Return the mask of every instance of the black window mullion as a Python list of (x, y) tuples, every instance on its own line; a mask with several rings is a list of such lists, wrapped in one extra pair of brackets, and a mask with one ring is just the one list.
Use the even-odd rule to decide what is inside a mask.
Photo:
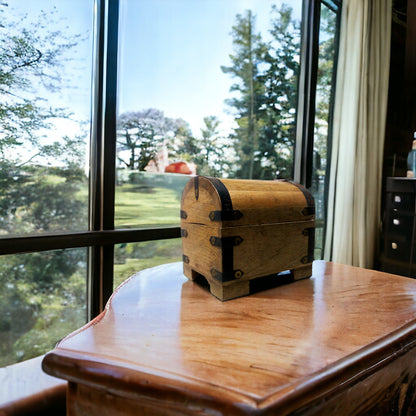
[[(118, 18), (119, 4), (118, 0), (96, 0), (96, 29), (95, 61), (93, 77), (93, 101), (91, 139), (90, 220), (90, 231), (114, 230), (115, 161), (116, 143), (116, 105), (117, 83)], [(111, 295), (113, 287), (113, 260), (114, 246), (111, 244), (94, 246), (89, 249), (88, 286), (88, 315), (90, 319), (98, 314), (104, 307), (105, 303)]]
[(101, 170), (100, 166), (102, 157), (102, 147), (101, 142), (103, 134), (103, 128), (102, 121), (104, 79), (104, 51), (105, 33), (104, 29), (105, 25), (105, 0), (95, 0), (94, 51), (92, 82), (92, 97), (91, 120), (90, 145), (90, 172), (89, 195), (89, 229), (92, 231), (100, 230), (101, 217), (100, 213), (101, 199)]
[(73, 248), (96, 246), (104, 246), (122, 243), (169, 239), (180, 237), (180, 226), (170, 226), (172, 227), (137, 229), (125, 229), (111, 230), (91, 231), (44, 233), (36, 235), (31, 235), (7, 237), (0, 238), (0, 255), (16, 254)]
[[(325, 179), (324, 198), (325, 218), (327, 213), (328, 205), (329, 178), (331, 167), (332, 144), (333, 130), (334, 110), (335, 98), (337, 71), (338, 63), (339, 41), (340, 33), (341, 17), (342, 5), (340, 0), (336, 3), (338, 4), (338, 8), (336, 11), (336, 21), (335, 44), (334, 56), (333, 73), (331, 85), (331, 91), (329, 111), (328, 126), (327, 153), (327, 161), (325, 174), (326, 180)], [(323, 241), (323, 246), (325, 245), (326, 228), (327, 224), (325, 220), (323, 231), (324, 238)]]
[(294, 177), (295, 181), (302, 184), (308, 188), (311, 186), (313, 162), (314, 127), (316, 95), (316, 87), (318, 66), (319, 50), (319, 37), (320, 11), (321, 5), (319, 0), (304, 0), (303, 4), (302, 19), (301, 65), (300, 72), (298, 94), (297, 128), (295, 152)]
[[(105, 97), (103, 151), (102, 175), (103, 179), (102, 184), (103, 189), (102, 202), (102, 230), (114, 230), (115, 183), (116, 135), (117, 88), (118, 48), (118, 31), (119, 9), (119, 0), (107, 0), (108, 3), (106, 35), (107, 39), (106, 60)], [(100, 283), (101, 287), (100, 302), (97, 312), (101, 312), (104, 308), (105, 304), (110, 297), (113, 291), (114, 261), (114, 244), (110, 244), (101, 246), (100, 257), (101, 263)]]
[[(105, 0), (95, 0), (95, 18), (94, 33), (95, 37), (94, 52), (92, 91), (91, 125), (90, 144), (90, 164), (89, 211), (89, 231), (100, 231), (101, 181), (101, 171), (100, 166), (102, 146), (100, 144), (103, 132), (102, 120), (104, 73), (104, 45), (105, 33), (104, 29), (105, 25)], [(96, 314), (98, 301), (100, 294), (100, 287), (99, 280), (100, 270), (99, 251), (96, 246), (91, 246), (88, 251), (87, 303), (87, 316), (88, 320), (92, 319)]]
[(105, 105), (103, 114), (104, 118), (103, 122), (104, 126), (103, 147), (102, 151), (103, 157), (102, 170), (102, 185), (103, 189), (102, 202), (102, 229), (106, 230), (110, 230), (114, 229), (115, 182), (116, 140), (117, 83), (118, 53), (118, 32), (119, 0), (108, 0), (108, 10), (106, 32), (107, 41), (106, 50)]

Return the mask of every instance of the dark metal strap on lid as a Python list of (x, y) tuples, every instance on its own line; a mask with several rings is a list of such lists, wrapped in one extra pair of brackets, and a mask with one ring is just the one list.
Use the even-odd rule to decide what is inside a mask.
[(306, 216), (311, 215), (315, 215), (315, 201), (313, 196), (312, 195), (306, 188), (296, 182), (290, 181), (289, 182), (298, 188), (303, 194), (305, 198), (307, 205), (303, 211), (302, 209), (302, 214)]
[(207, 178), (213, 185), (217, 191), (219, 195), (221, 201), (222, 211), (232, 211), (233, 209), (231, 197), (228, 190), (224, 184), (217, 178), (211, 177), (207, 177)]
[(313, 206), (309, 206), (304, 208), (303, 207), (302, 213), (304, 216), (315, 215), (315, 207)]
[(196, 176), (194, 179), (194, 187), (195, 199), (198, 200), (199, 198), (199, 176)]
[(213, 221), (223, 221), (236, 220), (240, 219), (243, 215), (241, 211), (233, 209), (231, 197), (228, 190), (224, 184), (222, 183), (220, 179), (211, 177), (206, 177), (212, 184), (215, 188), (220, 198), (221, 204), (221, 211), (210, 211), (209, 218)]

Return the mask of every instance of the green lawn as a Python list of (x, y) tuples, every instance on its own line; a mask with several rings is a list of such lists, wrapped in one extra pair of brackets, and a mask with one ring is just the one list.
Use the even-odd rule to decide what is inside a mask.
[(116, 187), (115, 206), (115, 222), (116, 228), (126, 228), (171, 225), (179, 225), (180, 219), (180, 201), (183, 188), (190, 178), (188, 175), (172, 174), (160, 174), (122, 170), (117, 172), (118, 183)]
[[(180, 199), (182, 190), (189, 177), (182, 175), (151, 175), (141, 173), (138, 179), (120, 184), (116, 187), (115, 222), (115, 228), (154, 227), (180, 224)], [(151, 241), (138, 243), (120, 244), (115, 247), (114, 287), (116, 287), (131, 275), (141, 270), (166, 263), (181, 261), (182, 257), (181, 239), (169, 239), (171, 240)]]
[(179, 224), (180, 220), (180, 200), (176, 191), (170, 189), (157, 187), (153, 188), (142, 188), (133, 184), (125, 184), (116, 188), (115, 223), (116, 228), (129, 228), (156, 225)]
[(155, 257), (144, 259), (135, 259), (127, 258), (124, 264), (119, 264), (115, 265), (114, 274), (114, 290), (126, 279), (139, 271), (149, 268), (157, 266), (163, 264), (181, 261), (181, 256), (171, 256), (167, 257), (155, 256)]

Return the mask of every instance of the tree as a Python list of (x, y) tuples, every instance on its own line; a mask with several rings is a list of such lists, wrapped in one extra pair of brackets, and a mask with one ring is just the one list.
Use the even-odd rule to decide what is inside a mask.
[(1, 128), (0, 141), (0, 160), (7, 160), (19, 165), (25, 164), (37, 158), (50, 155), (40, 139), (45, 135), (40, 132), (46, 128), (50, 127), (51, 120), (58, 118), (69, 118), (70, 114), (62, 108), (51, 108), (47, 100), (38, 96), (40, 89), (52, 94), (62, 88), (64, 80), (62, 78), (62, 66), (69, 59), (67, 53), (80, 41), (80, 36), (76, 35), (69, 38), (61, 31), (50, 31), (45, 29), (48, 22), (54, 20), (56, 11), (50, 13), (42, 12), (36, 21), (29, 23), (26, 15), (22, 20), (10, 13), (5, 13), (6, 5), (0, 8), (2, 27), (0, 34), (0, 123)]
[(292, 17), (293, 9), (283, 4), (279, 9), (273, 4), (270, 34), (272, 38), (268, 45), (268, 50), (265, 56), (265, 61), (267, 65), (267, 69), (261, 77), (266, 87), (265, 98), (265, 105), (261, 116), (264, 120), (260, 153), (264, 159), (268, 160), (268, 165), (263, 168), (263, 176), (270, 178), (276, 177), (289, 179), (293, 177), (293, 153), (296, 137), (296, 123), (297, 89), (299, 66), (300, 38), (300, 22), (295, 21)]
[(198, 166), (198, 157), (201, 149), (198, 142), (193, 133), (189, 124), (185, 120), (180, 119), (177, 124), (175, 132), (175, 140), (169, 142), (168, 146), (169, 152), (169, 157), (175, 159), (182, 159), (186, 161), (194, 161)]
[(220, 121), (216, 116), (206, 116), (203, 120), (205, 125), (201, 129), (200, 152), (200, 156), (203, 160), (201, 164), (202, 165), (201, 174), (204, 175), (218, 177), (225, 176), (229, 168), (229, 162), (227, 162), (226, 151), (228, 150), (229, 146), (226, 138), (222, 137), (219, 131)]
[[(166, 117), (161, 110), (151, 108), (136, 112), (127, 112), (120, 115), (118, 119), (118, 129), (117, 140), (119, 153), (118, 160), (128, 168), (132, 170), (136, 169), (143, 171), (152, 159), (157, 165), (157, 154), (161, 147), (173, 138), (178, 126), (179, 121)], [(129, 151), (129, 158), (124, 158), (120, 152)]]
[[(0, 231), (5, 232), (16, 231), (16, 212), (23, 211), (28, 212), (28, 205), (41, 194), (36, 188), (36, 180), (40, 180), (41, 176), (35, 167), (43, 165), (41, 173), (46, 174), (45, 166), (52, 162), (62, 167), (54, 171), (53, 175), (60, 175), (67, 184), (71, 181), (63, 193), (71, 202), (76, 191), (75, 182), (84, 184), (86, 179), (83, 173), (85, 137), (81, 134), (75, 137), (65, 136), (53, 141), (48, 137), (46, 132), (55, 118), (71, 118), (70, 112), (61, 108), (53, 108), (42, 95), (51, 95), (63, 88), (66, 82), (62, 77), (62, 66), (69, 61), (68, 53), (81, 39), (80, 35), (67, 36), (60, 30), (46, 30), (47, 24), (56, 18), (56, 9), (49, 13), (41, 12), (36, 21), (29, 22), (27, 16), (20, 18), (12, 13), (4, 13), (7, 6), (3, 5), (0, 9), (2, 25), (0, 32), (0, 182), (2, 189), (0, 200)], [(32, 231), (43, 229), (44, 224), (39, 228), (33, 223), (27, 227)], [(67, 210), (68, 217), (81, 218), (80, 213), (71, 213)], [(63, 187), (62, 182), (55, 186)]]
[(0, 228), (3, 232), (11, 229), (14, 215), (19, 208), (26, 208), (29, 197), (25, 192), (34, 193), (30, 190), (34, 187), (35, 177), (41, 177), (34, 172), (35, 166), (47, 166), (51, 160), (62, 168), (56, 172), (66, 179), (85, 180), (85, 175), (81, 178), (81, 173), (84, 166), (84, 156), (82, 150), (85, 145), (85, 138), (82, 134), (75, 137), (65, 136), (53, 141), (48, 137), (46, 132), (55, 118), (71, 118), (70, 112), (61, 108), (53, 108), (45, 97), (60, 91), (67, 82), (62, 76), (63, 65), (69, 62), (69, 51), (74, 48), (81, 39), (80, 35), (67, 36), (60, 30), (46, 29), (51, 22), (63, 27), (57, 19), (56, 8), (49, 12), (42, 11), (36, 19), (29, 21), (28, 16), (18, 16), (13, 14), (13, 10), (7, 10), (7, 4), (1, 2), (0, 7), (1, 26), (0, 35), (0, 182), (2, 189), (0, 200)]
[[(87, 205), (85, 197), (86, 183), (84, 164), (85, 132), (81, 122), (79, 122), (81, 133), (75, 136), (66, 135), (52, 140), (48, 133), (55, 119), (71, 119), (71, 114), (68, 110), (51, 106), (51, 97), (66, 85), (63, 68), (70, 60), (69, 52), (82, 40), (79, 35), (66, 36), (62, 30), (51, 29), (55, 25), (65, 29), (64, 22), (58, 21), (56, 9), (40, 13), (37, 20), (32, 16), (18, 16), (4, 3), (0, 3), (0, 182), (2, 191), (0, 197), (0, 233), (5, 234), (24, 234), (54, 230), (85, 229), (87, 224)], [(86, 301), (73, 296), (72, 290), (79, 290), (79, 283), (85, 287), (85, 278), (71, 285), (67, 284), (85, 261), (85, 255), (78, 250), (60, 250), (48, 252), (4, 256), (0, 257), (0, 286), (2, 290), (0, 297), (0, 352), (2, 365), (36, 355), (38, 351), (30, 350), (30, 345), (34, 346), (35, 341), (24, 343), (28, 350), (21, 350), (20, 337), (43, 320), (56, 308), (56, 303), (62, 304), (70, 300), (78, 307)], [(61, 315), (55, 315), (55, 325), (63, 327), (61, 321), (67, 319)], [(48, 337), (47, 348), (51, 348), (58, 338)]]
[(0, 293), (0, 366), (30, 358), (45, 352), (53, 347), (56, 342), (69, 332), (85, 322), (86, 301), (85, 296), (85, 276), (78, 272), (80, 259), (85, 259), (85, 250), (78, 249), (74, 250), (59, 250), (50, 252), (26, 254), (24, 263), (21, 255), (6, 256), (1, 259), (0, 268), (0, 285), (3, 289)]
[[(201, 140), (194, 135), (189, 124), (185, 120), (180, 119), (175, 132), (175, 136), (173, 140), (169, 142), (168, 146), (169, 154), (169, 159), (175, 161), (184, 161), (193, 163), (196, 167), (196, 172), (199, 174), (207, 174), (207, 162), (203, 154), (203, 150), (201, 147)], [(180, 193), (182, 193), (183, 188), (181, 187)]]
[(321, 21), (320, 25), (321, 39), (319, 46), (319, 56), (317, 80), (316, 106), (315, 121), (315, 135), (314, 150), (320, 157), (323, 163), (326, 164), (328, 142), (327, 144), (328, 132), (329, 106), (332, 98), (331, 94), (333, 90), (333, 72), (335, 49), (335, 40), (336, 14), (326, 7), (323, 7), (321, 11)]
[(192, 132), (188, 123), (183, 121), (176, 130), (174, 140), (175, 146), (171, 146), (169, 156), (172, 158), (195, 163), (198, 174), (209, 176), (225, 176), (229, 174), (230, 164), (227, 159), (226, 154), (230, 147), (228, 138), (222, 136), (219, 131), (220, 121), (216, 116), (207, 116), (203, 118), (204, 125), (200, 131), (200, 136), (195, 137)]
[(231, 86), (230, 91), (239, 95), (227, 100), (227, 104), (234, 109), (238, 126), (232, 137), (234, 141), (240, 168), (236, 176), (251, 179), (255, 177), (255, 164), (258, 163), (259, 133), (261, 126), (260, 112), (264, 101), (265, 86), (260, 77), (260, 65), (264, 60), (264, 56), (267, 50), (267, 46), (262, 40), (261, 35), (255, 32), (255, 17), (249, 9), (244, 16), (239, 14), (236, 17), (236, 23), (232, 28), (231, 34), (233, 39), (234, 54), (230, 54), (231, 66), (221, 66), (222, 71), (233, 76), (237, 81)]
[(232, 66), (222, 67), (223, 71), (232, 75), (236, 80), (229, 92), (238, 93), (237, 97), (227, 100), (229, 106), (235, 110), (237, 127), (231, 137), (234, 141), (239, 165), (237, 176), (247, 178), (273, 179), (278, 178), (291, 178), (293, 174), (293, 150), (295, 139), (295, 120), (297, 96), (297, 79), (299, 63), (300, 25), (292, 19), (292, 8), (282, 5), (279, 10), (273, 5), (270, 35), (271, 39), (265, 43), (260, 34), (255, 34), (255, 18), (249, 10), (245, 16), (237, 15), (237, 22), (232, 31), (235, 54), (230, 56)]

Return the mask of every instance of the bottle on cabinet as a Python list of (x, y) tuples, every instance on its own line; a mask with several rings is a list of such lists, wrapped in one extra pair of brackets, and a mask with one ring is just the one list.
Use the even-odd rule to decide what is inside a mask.
[(411, 178), (415, 178), (416, 176), (416, 131), (414, 134), (414, 138), (412, 144), (412, 148), (408, 155), (407, 162), (407, 177)]

